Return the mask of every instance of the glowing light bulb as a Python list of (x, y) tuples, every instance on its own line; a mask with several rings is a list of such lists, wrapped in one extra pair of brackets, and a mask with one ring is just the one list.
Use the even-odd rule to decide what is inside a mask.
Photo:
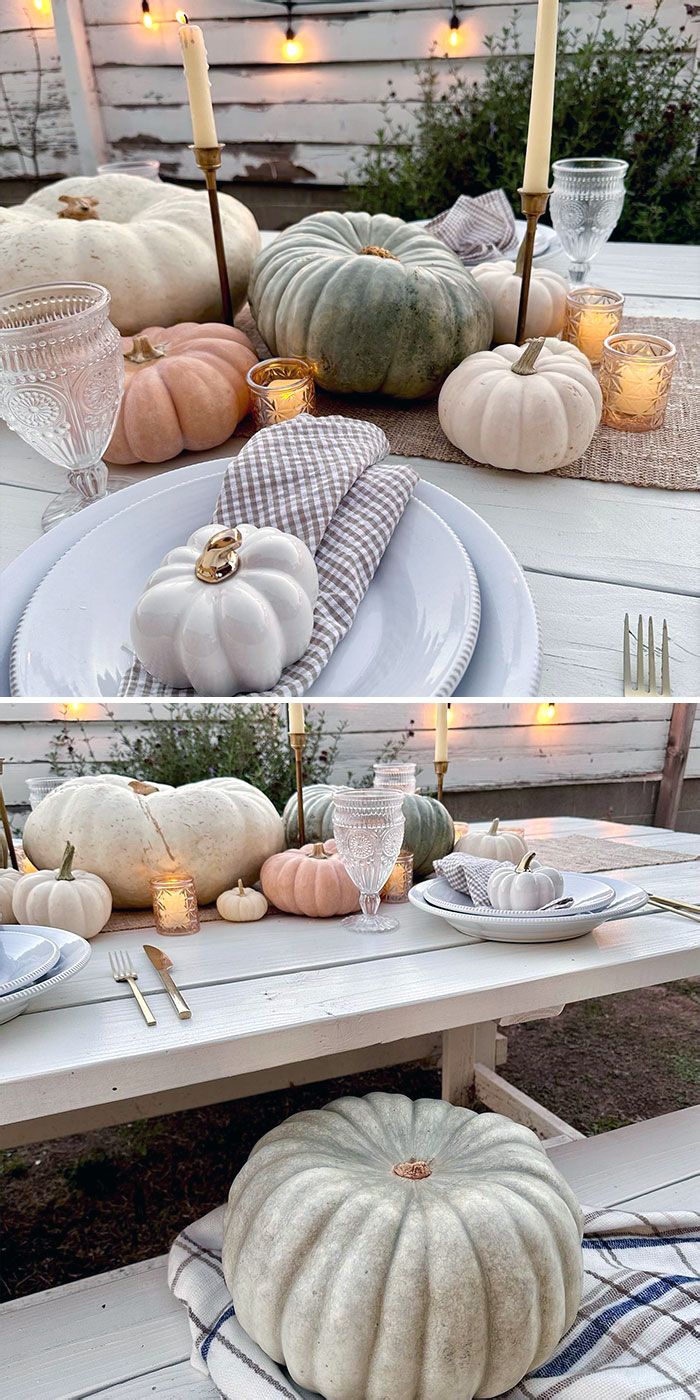
[(291, 27), (287, 32), (284, 48), (285, 57), (291, 60), (298, 58), (301, 52), (301, 46), (295, 35)]
[(34, 0), (34, 4), (37, 11), (41, 12), (44, 7), (44, 0)]
[(551, 722), (555, 716), (556, 709), (555, 702), (549, 702), (539, 704), (537, 714), (537, 722), (541, 724)]
[(454, 49), (458, 45), (460, 38), (460, 21), (455, 9), (453, 9), (450, 21), (450, 26), (449, 43)]
[(142, 0), (142, 21), (145, 28), (150, 30), (153, 26), (153, 19), (150, 12), (150, 9), (148, 0)]

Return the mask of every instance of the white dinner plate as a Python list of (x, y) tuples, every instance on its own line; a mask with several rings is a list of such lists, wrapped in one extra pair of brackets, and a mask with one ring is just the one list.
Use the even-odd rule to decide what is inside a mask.
[[(51, 928), (52, 941), (58, 946), (59, 957), (53, 967), (43, 978), (21, 989), (0, 998), (0, 1024), (6, 1023), (26, 1010), (32, 1000), (71, 978), (86, 964), (91, 955), (91, 947), (88, 941), (68, 931)], [(42, 935), (46, 932), (43, 928), (34, 926), (21, 926), (25, 932)], [(0, 933), (12, 932), (13, 926), (0, 925)]]
[(22, 989), (45, 975), (58, 961), (60, 954), (58, 945), (42, 933), (30, 931), (23, 926), (3, 925), (0, 929), (0, 997)]
[[(16, 634), (11, 665), (13, 694), (37, 696), (116, 696), (121, 676), (130, 664), (129, 617), (147, 581), (166, 553), (208, 519), (198, 511), (199, 483), (187, 479), (143, 500), (123, 503), (123, 510), (97, 525), (61, 557), (33, 594)], [(464, 548), (451, 528), (425, 503), (411, 497), (351, 627), (334, 652), (317, 684), (323, 693), (340, 696), (451, 695), (472, 654), (479, 630), (480, 608), (478, 579)]]
[(569, 940), (591, 932), (605, 922), (631, 915), (643, 907), (648, 900), (644, 890), (625, 881), (609, 878), (609, 883), (614, 892), (614, 899), (604, 908), (596, 912), (589, 911), (571, 915), (563, 910), (555, 920), (543, 915), (540, 919), (529, 917), (518, 920), (467, 915), (431, 905), (425, 898), (425, 888), (431, 881), (421, 882), (409, 891), (409, 901), (423, 910), (443, 919), (456, 929), (469, 937), (489, 941), (524, 943), (542, 943)]
[[(420, 480), (414, 494), (439, 514), (463, 542), (478, 576), (481, 599), (481, 625), (471, 662), (453, 692), (456, 697), (524, 697), (538, 694), (541, 668), (541, 644), (537, 614), (524, 575), (506, 544), (480, 516), (445, 490)], [(201, 519), (211, 518), (229, 457), (178, 468), (143, 480), (100, 501), (64, 521), (30, 545), (2, 574), (3, 607), (0, 616), (0, 694), (11, 695), (9, 667), (13, 636), (34, 590), (65, 551), (97, 524), (119, 513), (127, 503), (158, 496), (179, 481), (197, 482), (196, 505)], [(324, 695), (317, 682), (310, 693)]]
[(562, 898), (571, 898), (572, 904), (563, 909), (537, 910), (533, 911), (499, 910), (490, 905), (476, 905), (467, 894), (455, 890), (444, 877), (438, 877), (427, 882), (424, 888), (426, 903), (467, 916), (523, 921), (530, 919), (570, 918), (583, 913), (595, 913), (609, 905), (615, 897), (611, 884), (590, 875), (573, 872), (561, 872), (564, 883)]

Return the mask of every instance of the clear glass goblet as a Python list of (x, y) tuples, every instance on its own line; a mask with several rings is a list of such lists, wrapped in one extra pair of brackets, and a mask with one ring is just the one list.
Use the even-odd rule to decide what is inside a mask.
[(381, 763), (374, 763), (374, 773), (373, 784), (374, 788), (399, 790), (405, 793), (412, 794), (416, 792), (416, 764), (412, 762), (398, 763)]
[(352, 881), (358, 886), (362, 913), (345, 918), (342, 922), (359, 933), (388, 932), (398, 927), (398, 920), (378, 913), (382, 888), (393, 869), (400, 851), (404, 834), (403, 795), (402, 791), (381, 789), (361, 790), (342, 788), (334, 794), (333, 829), (339, 855)]
[(41, 521), (44, 531), (108, 493), (108, 469), (101, 459), (115, 427), (123, 390), (124, 370), (119, 332), (109, 320), (110, 295), (105, 287), (88, 283), (65, 283), (19, 289), (0, 295), (0, 414), (18, 435), (44, 457), (66, 469), (70, 487), (50, 503)]
[(624, 204), (625, 193), (624, 180), (629, 165), (626, 161), (612, 158), (576, 157), (556, 161), (553, 165), (553, 185), (549, 207), (552, 224), (571, 262), (569, 276), (572, 284), (579, 285), (587, 281), (592, 260), (610, 236), (617, 223)]

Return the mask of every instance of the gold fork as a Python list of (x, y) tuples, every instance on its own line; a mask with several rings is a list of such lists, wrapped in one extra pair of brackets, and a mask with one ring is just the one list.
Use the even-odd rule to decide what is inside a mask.
[(156, 1019), (143, 995), (137, 985), (137, 974), (129, 954), (122, 950), (117, 950), (109, 953), (109, 958), (112, 975), (115, 981), (128, 983), (146, 1022), (150, 1026), (156, 1025)]
[(650, 615), (648, 621), (648, 683), (645, 687), (645, 675), (644, 656), (645, 648), (643, 615), (639, 614), (636, 632), (636, 684), (632, 685), (631, 672), (630, 639), (632, 632), (630, 626), (629, 613), (624, 618), (623, 650), (624, 697), (629, 698), (667, 698), (671, 696), (667, 621), (663, 619), (661, 653), (661, 679), (660, 690), (657, 685), (656, 672), (656, 657), (653, 621)]

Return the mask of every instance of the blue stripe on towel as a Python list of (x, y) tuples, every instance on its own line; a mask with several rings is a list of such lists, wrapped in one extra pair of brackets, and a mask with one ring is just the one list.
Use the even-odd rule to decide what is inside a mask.
[(603, 1249), (614, 1251), (618, 1249), (635, 1248), (647, 1248), (651, 1246), (665, 1245), (680, 1246), (695, 1243), (700, 1243), (700, 1236), (695, 1236), (676, 1234), (668, 1236), (617, 1236), (585, 1237), (582, 1241), (582, 1248)]
[(681, 1276), (670, 1276), (658, 1280), (632, 1296), (605, 1310), (590, 1322), (570, 1345), (531, 1375), (535, 1378), (545, 1378), (564, 1375), (592, 1349), (598, 1341), (604, 1337), (612, 1323), (635, 1309), (655, 1301), (678, 1285), (696, 1282), (698, 1280)]
[(212, 1342), (225, 1322), (235, 1315), (233, 1304), (222, 1312), (211, 1331), (206, 1336), (200, 1348), (200, 1353), (204, 1361), (206, 1361)]

